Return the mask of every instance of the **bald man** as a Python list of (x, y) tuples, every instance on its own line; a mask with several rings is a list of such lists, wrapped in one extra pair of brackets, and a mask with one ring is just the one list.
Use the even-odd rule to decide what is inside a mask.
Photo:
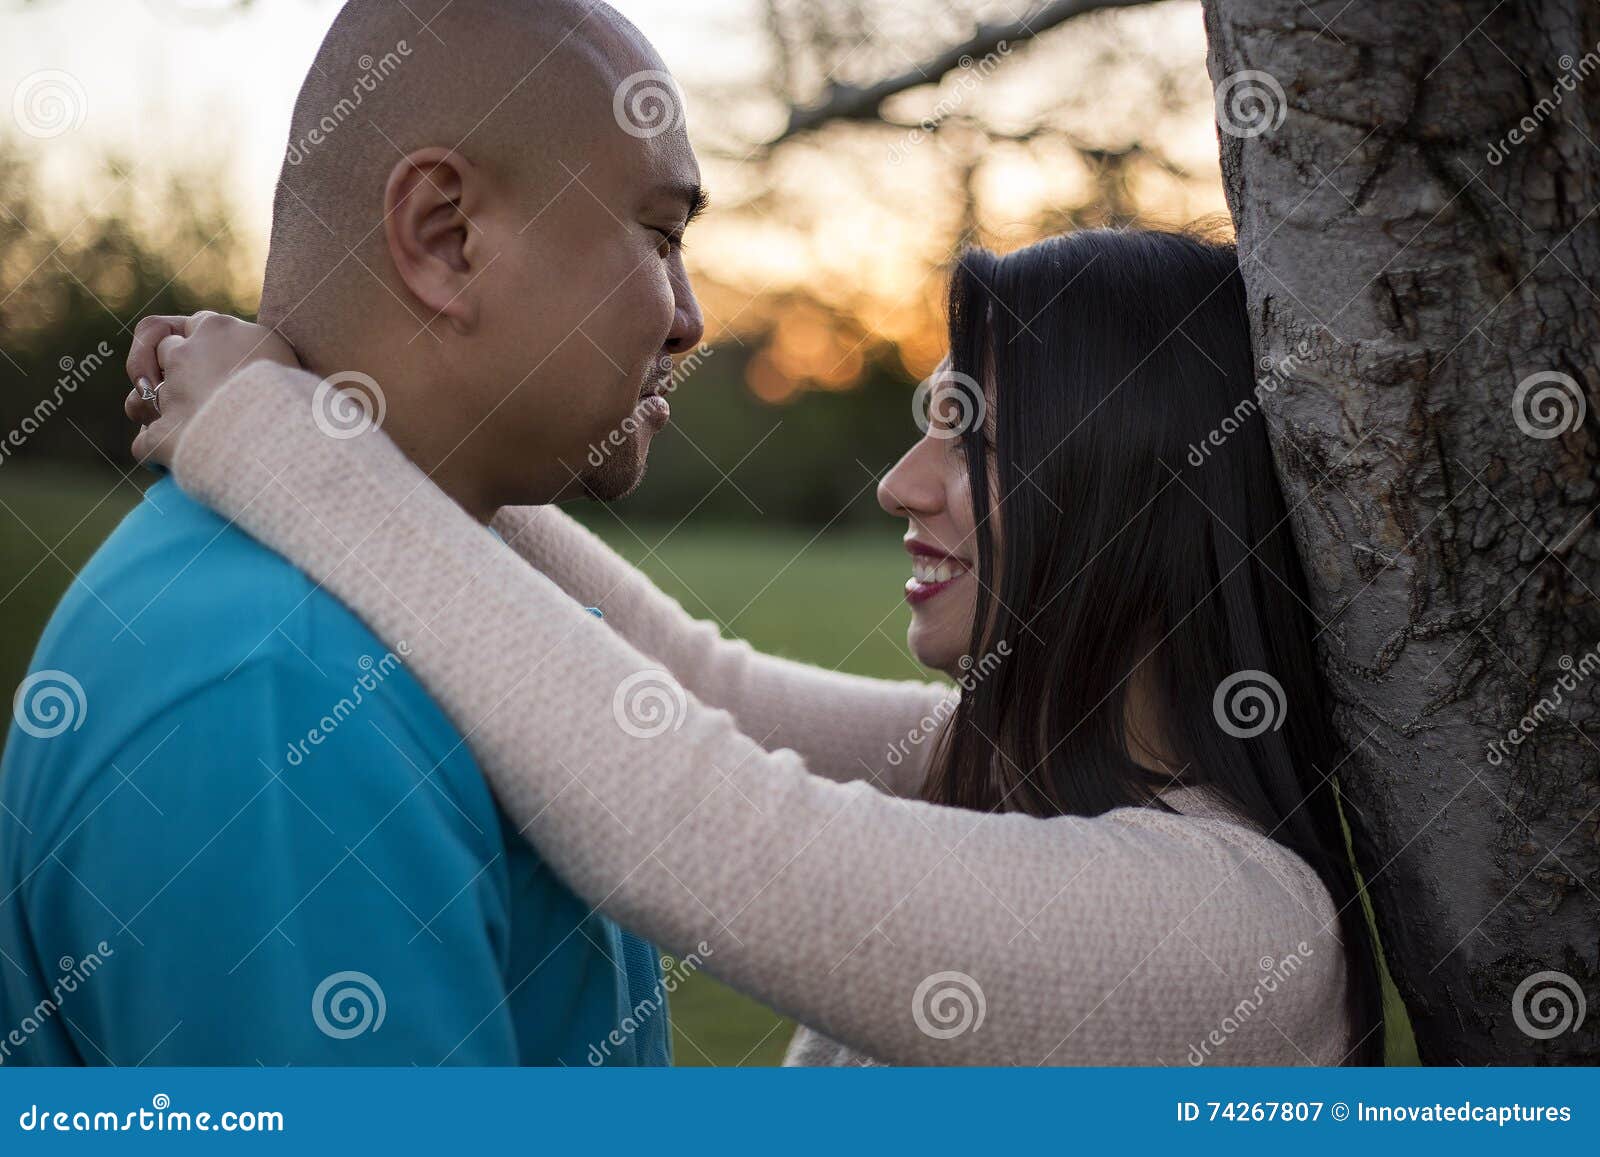
[[(670, 1041), (657, 952), (576, 900), (498, 810), (463, 738), (405, 667), (343, 606), (278, 557), (161, 480), (101, 549), (62, 601), (35, 654), (32, 675), (64, 685), (83, 711), (76, 728), (13, 726), (0, 775), (0, 807), (14, 821), (0, 855), (0, 1028), (0, 1064), (668, 1064)], [(650, 44), (614, 10), (588, 0), (352, 0), (339, 14), (304, 83), (277, 192), (260, 319), (289, 338), (307, 367), (357, 392), (365, 408), (331, 405), (327, 428), (374, 420), (464, 508), (486, 522), (500, 505), (624, 495), (640, 481), (650, 437), (668, 418), (663, 389), (673, 355), (698, 343), (703, 325), (679, 255), (683, 230), (704, 202), (676, 91)], [(149, 357), (160, 323), (141, 328), (129, 364)]]

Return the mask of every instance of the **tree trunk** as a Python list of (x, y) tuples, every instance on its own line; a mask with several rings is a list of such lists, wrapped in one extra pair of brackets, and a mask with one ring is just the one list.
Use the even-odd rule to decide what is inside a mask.
[(1401, 0), (1346, 5), (1339, 0), (1206, 0), (1212, 81), (1217, 85), (1222, 165), (1265, 378), (1258, 392), (1308, 571), (1334, 716), (1350, 750), (1336, 777), (1393, 976), (1410, 1013), (1424, 1062), (1563, 1063), (1600, 1059), (1600, 574), (1600, 369), (1600, 12), (1583, 0)]

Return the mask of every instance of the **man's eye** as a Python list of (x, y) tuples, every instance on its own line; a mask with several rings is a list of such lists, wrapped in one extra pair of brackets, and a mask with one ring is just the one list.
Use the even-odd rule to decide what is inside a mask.
[(683, 246), (682, 234), (659, 229), (654, 229), (660, 239), (657, 248), (658, 254), (664, 258), (668, 257), (676, 250), (680, 250)]

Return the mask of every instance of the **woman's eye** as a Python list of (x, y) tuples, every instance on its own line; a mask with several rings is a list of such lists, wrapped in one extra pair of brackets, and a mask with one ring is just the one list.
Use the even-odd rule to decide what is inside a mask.
[(654, 229), (660, 238), (657, 248), (658, 255), (664, 258), (669, 257), (674, 251), (682, 248), (683, 244), (681, 235), (659, 229)]

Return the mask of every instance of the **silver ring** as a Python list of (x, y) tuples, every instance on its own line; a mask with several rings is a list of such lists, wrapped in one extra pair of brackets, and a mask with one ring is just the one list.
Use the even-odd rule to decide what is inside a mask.
[(141, 378), (137, 386), (141, 400), (152, 403), (158, 416), (161, 412), (159, 398), (160, 383), (152, 386), (147, 378)]

